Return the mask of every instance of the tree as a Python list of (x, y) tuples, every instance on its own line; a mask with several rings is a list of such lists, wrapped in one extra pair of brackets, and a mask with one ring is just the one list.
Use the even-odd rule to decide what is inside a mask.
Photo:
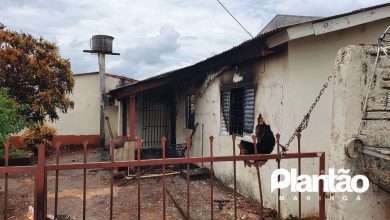
[(22, 114), (27, 108), (28, 110), (28, 105), (24, 104), (18, 104), (16, 101), (9, 97), (8, 90), (10, 89), (0, 88), (0, 145), (8, 138), (10, 134), (19, 132), (21, 130), (28, 124), (26, 120)]
[(29, 108), (24, 110), (23, 114), (28, 121), (42, 123), (47, 119), (51, 121), (58, 119), (58, 111), (65, 113), (75, 105), (67, 95), (71, 93), (74, 86), (74, 80), (69, 61), (61, 57), (57, 45), (42, 38), (36, 38), (31, 35), (26, 33), (7, 30), (3, 24), (0, 30), (0, 87), (8, 87), (10, 96), (20, 103), (28, 104)]

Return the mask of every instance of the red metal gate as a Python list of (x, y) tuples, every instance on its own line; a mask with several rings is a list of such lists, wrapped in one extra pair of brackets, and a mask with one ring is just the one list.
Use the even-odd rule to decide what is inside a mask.
[[(163, 198), (163, 220), (166, 216), (165, 165), (187, 164), (187, 201), (186, 219), (190, 219), (191, 194), (190, 189), (190, 164), (197, 163), (210, 163), (210, 170), (213, 175), (213, 163), (220, 162), (232, 162), (234, 170), (233, 176), (234, 180), (234, 213), (235, 219), (237, 219), (236, 178), (236, 162), (239, 161), (276, 159), (280, 169), (280, 156), (279, 152), (280, 148), (280, 135), (276, 134), (278, 154), (236, 155), (236, 137), (232, 135), (232, 150), (233, 154), (228, 156), (213, 156), (213, 141), (214, 137), (210, 135), (210, 156), (206, 157), (190, 157), (190, 147), (187, 148), (187, 153), (185, 158), (165, 158), (166, 140), (165, 136), (161, 138), (162, 158), (160, 159), (141, 160), (140, 153), (142, 142), (142, 138), (137, 138), (137, 147), (138, 159), (133, 161), (118, 161), (112, 156), (108, 162), (97, 162), (87, 163), (87, 151), (88, 141), (82, 142), (84, 149), (84, 159), (83, 163), (75, 163), (59, 164), (60, 148), (61, 144), (56, 142), (56, 164), (45, 164), (45, 148), (42, 144), (38, 146), (38, 160), (36, 166), (8, 166), (8, 159), (9, 142), (5, 142), (5, 167), (0, 167), (0, 173), (4, 174), (5, 187), (4, 196), (4, 209), (3, 211), (4, 219), (7, 219), (8, 205), (8, 173), (31, 173), (35, 175), (35, 196), (34, 201), (35, 215), (33, 219), (44, 220), (47, 212), (47, 175), (49, 171), (55, 171), (55, 195), (54, 216), (57, 216), (58, 198), (58, 178), (60, 170), (83, 170), (83, 219), (86, 219), (86, 173), (87, 169), (91, 169), (106, 168), (111, 170), (110, 193), (110, 220), (113, 216), (113, 200), (114, 202), (113, 189), (114, 169), (120, 167), (137, 167), (137, 182), (138, 188), (137, 192), (138, 202), (138, 219), (141, 219), (141, 196), (140, 167), (145, 166), (162, 166), (163, 170), (162, 182)], [(298, 159), (298, 175), (300, 174), (301, 168), (301, 158), (319, 158), (319, 175), (324, 174), (325, 170), (325, 152), (300, 153), (300, 135), (298, 135), (298, 153), (287, 153), (284, 159)], [(325, 220), (325, 199), (323, 189), (323, 181), (319, 180), (319, 219)], [(210, 219), (213, 219), (213, 184), (214, 178), (212, 174), (210, 180), (211, 214)], [(111, 140), (110, 145), (111, 156), (114, 154), (115, 143)], [(299, 193), (299, 210), (298, 217), (301, 218), (301, 196)], [(278, 190), (278, 214), (280, 214), (280, 190)], [(186, 140), (187, 147), (191, 145), (189, 136)], [(253, 135), (254, 147), (256, 150), (256, 137)]]

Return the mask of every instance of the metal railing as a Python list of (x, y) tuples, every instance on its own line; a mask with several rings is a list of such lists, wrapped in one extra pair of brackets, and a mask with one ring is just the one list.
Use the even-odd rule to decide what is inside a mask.
[[(190, 185), (190, 164), (197, 163), (210, 163), (210, 190), (211, 204), (210, 202), (211, 214), (210, 219), (214, 218), (213, 208), (214, 184), (214, 174), (213, 176), (214, 163), (219, 162), (233, 162), (234, 217), (237, 219), (237, 195), (236, 162), (254, 160), (254, 161), (276, 159), (278, 168), (280, 168), (280, 135), (276, 134), (277, 148), (277, 154), (236, 155), (236, 137), (232, 135), (232, 150), (233, 154), (228, 156), (213, 156), (213, 146), (214, 136), (209, 136), (210, 146), (210, 155), (206, 157), (190, 157), (190, 148), (186, 148), (186, 156), (182, 158), (166, 158), (166, 137), (161, 137), (162, 159), (155, 159), (141, 160), (140, 154), (142, 145), (142, 138), (136, 138), (137, 150), (138, 159), (130, 161), (115, 161), (114, 154), (115, 145), (114, 141), (110, 141), (110, 160), (105, 162), (87, 162), (88, 141), (83, 142), (83, 163), (73, 163), (59, 164), (61, 143), (57, 143), (54, 145), (56, 149), (56, 164), (45, 164), (45, 146), (42, 144), (38, 145), (38, 155), (37, 164), (32, 166), (8, 166), (9, 159), (8, 154), (10, 145), (9, 141), (5, 143), (5, 166), (0, 168), (0, 173), (4, 174), (4, 208), (3, 213), (4, 219), (7, 219), (8, 213), (8, 173), (31, 173), (35, 175), (34, 219), (42, 220), (46, 219), (47, 207), (47, 180), (48, 172), (55, 171), (54, 208), (54, 216), (57, 216), (58, 200), (59, 171), (68, 170), (83, 170), (83, 192), (82, 201), (83, 219), (86, 219), (86, 197), (87, 175), (87, 169), (109, 169), (111, 174), (110, 188), (109, 215), (111, 220), (113, 216), (114, 197), (113, 193), (114, 185), (114, 173), (116, 168), (123, 167), (137, 167), (137, 181), (138, 219), (141, 219), (141, 173), (140, 168), (144, 166), (162, 166), (162, 180), (161, 182), (163, 198), (162, 211), (163, 209), (163, 219), (166, 219), (166, 174), (165, 169), (166, 165), (187, 165), (186, 179), (187, 195), (186, 201), (187, 205), (185, 215), (186, 219), (190, 219), (191, 198)], [(298, 176), (301, 172), (301, 158), (319, 158), (319, 173), (324, 175), (325, 169), (325, 152), (320, 152), (300, 153), (300, 142), (301, 136), (299, 133), (298, 138), (298, 153), (287, 153), (284, 159), (298, 159)], [(325, 199), (323, 189), (323, 180), (319, 180), (319, 217), (321, 220), (325, 219)], [(280, 218), (280, 189), (278, 189), (278, 214)], [(299, 210), (298, 217), (301, 218), (301, 196), (299, 192)], [(186, 146), (190, 146), (190, 137), (186, 137)], [(254, 147), (256, 150), (256, 137), (253, 136)]]

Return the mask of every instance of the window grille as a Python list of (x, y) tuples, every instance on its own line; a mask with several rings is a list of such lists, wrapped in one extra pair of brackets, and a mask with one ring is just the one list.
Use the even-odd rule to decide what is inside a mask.
[(232, 88), (228, 89), (224, 88), (221, 92), (221, 134), (231, 134), (242, 135), (245, 133), (249, 134), (253, 133), (254, 125), (254, 117), (255, 95), (255, 88), (252, 86), (245, 86), (247, 87)]
[(190, 94), (185, 96), (185, 112), (186, 128), (191, 129), (195, 128), (194, 127), (195, 121), (195, 96), (194, 94)]

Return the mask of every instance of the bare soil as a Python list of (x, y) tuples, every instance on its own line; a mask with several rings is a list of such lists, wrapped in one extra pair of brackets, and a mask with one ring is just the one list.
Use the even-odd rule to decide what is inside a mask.
[[(110, 185), (110, 170), (88, 170), (87, 175), (87, 187), (86, 218), (95, 220), (102, 219), (109, 219)], [(71, 219), (82, 219), (82, 198), (83, 170), (71, 170), (69, 171), (60, 171), (58, 203), (58, 214), (71, 216)], [(9, 174), (9, 183), (8, 209), (10, 213), (8, 219), (22, 220), (27, 219), (26, 215), (29, 205), (34, 206), (34, 176), (30, 174)], [(161, 177), (141, 179), (141, 219), (162, 219), (162, 202), (163, 198)], [(187, 195), (186, 180), (177, 175), (166, 176), (166, 185), (170, 196), (166, 193), (166, 213), (167, 219), (185, 219), (187, 207)], [(121, 187), (117, 186), (124, 180), (114, 180), (114, 219), (137, 219), (138, 214), (137, 191), (137, 180)], [(210, 185), (210, 180), (192, 180), (190, 184), (190, 219), (210, 219), (211, 212)], [(219, 210), (218, 203), (214, 202), (214, 219), (234, 219), (233, 190), (216, 180), (214, 184), (214, 199), (230, 200)], [(256, 215), (260, 210), (260, 206), (257, 202), (238, 195), (237, 206), (238, 219), (255, 219)], [(54, 194), (55, 172), (50, 172), (47, 179), (48, 185), (48, 214), (54, 214)], [(60, 163), (69, 163), (82, 162), (82, 151), (78, 150), (67, 151), (61, 154)], [(101, 161), (101, 151), (95, 148), (88, 151), (88, 162)], [(4, 202), (4, 181), (0, 181), (0, 200)], [(53, 164), (55, 160), (54, 156), (48, 156), (46, 164)], [(0, 201), (0, 210), (4, 210), (4, 204)]]

